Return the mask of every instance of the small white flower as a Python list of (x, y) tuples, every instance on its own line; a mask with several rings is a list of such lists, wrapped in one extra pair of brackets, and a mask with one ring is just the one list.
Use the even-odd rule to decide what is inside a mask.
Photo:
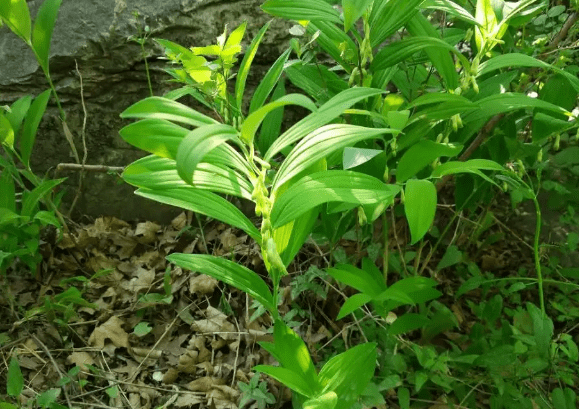
[(534, 91), (532, 91), (528, 93), (527, 96), (531, 98), (536, 98), (538, 97), (538, 93)]

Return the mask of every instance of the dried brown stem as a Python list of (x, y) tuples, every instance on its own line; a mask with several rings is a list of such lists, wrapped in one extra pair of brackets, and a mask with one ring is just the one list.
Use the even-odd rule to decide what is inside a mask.
[[(460, 161), (465, 161), (473, 154), (476, 149), (478, 149), (487, 138), (491, 132), (498, 123), (504, 116), (504, 114), (498, 114), (491, 118), (480, 131), (476, 138), (472, 142), (459, 158)], [(443, 177), (437, 185), (437, 190), (439, 191), (452, 179), (453, 175), (448, 175)]]
[(57, 165), (57, 171), (79, 171), (100, 172), (104, 173), (113, 172), (124, 172), (124, 167), (109, 166), (103, 165), (86, 165), (71, 163), (61, 163)]

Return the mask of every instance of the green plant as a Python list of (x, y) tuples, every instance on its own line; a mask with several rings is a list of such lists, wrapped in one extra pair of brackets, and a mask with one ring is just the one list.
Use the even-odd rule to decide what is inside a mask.
[[(36, 270), (36, 266), (41, 258), (39, 251), (41, 228), (50, 225), (60, 228), (63, 224), (57, 209), (58, 198), (53, 198), (52, 190), (65, 179), (51, 180), (44, 180), (35, 175), (30, 167), (30, 160), (38, 126), (46, 107), (50, 93), (49, 89), (33, 100), (28, 96), (22, 98), (13, 103), (5, 113), (0, 113), (0, 139), (5, 156), (0, 156), (0, 165), (2, 170), (0, 176), (0, 273), (4, 274), (9, 266), (17, 259), (27, 265), (33, 274)], [(48, 210), (40, 210), (43, 203)]]
[(275, 397), (267, 391), (267, 384), (263, 381), (259, 381), (259, 376), (255, 375), (248, 383), (238, 382), (238, 386), (242, 393), (242, 396), (239, 403), (239, 407), (242, 408), (248, 403), (252, 401), (256, 401), (259, 409), (265, 409), (266, 404), (275, 404)]
[[(507, 162), (502, 152), (470, 158), (500, 119), (512, 121), (523, 111), (525, 119), (540, 113), (550, 118), (562, 115), (575, 119), (567, 108), (517, 92), (505, 92), (511, 82), (495, 72), (508, 67), (531, 67), (554, 71), (578, 91), (579, 81), (568, 71), (523, 54), (495, 52), (517, 19), (537, 14), (541, 8), (530, 1), (496, 5), (480, 0), (471, 12), (453, 2), (389, 1), (342, 2), (342, 14), (321, 0), (290, 2), (269, 0), (262, 7), (272, 14), (300, 21), (312, 36), (305, 44), (292, 40), (292, 48), (302, 60), (289, 62), (290, 50), (283, 53), (268, 71), (250, 101), (247, 113), (242, 105), (248, 71), (267, 26), (259, 32), (247, 50), (236, 77), (232, 71), (246, 25), (220, 36), (216, 45), (188, 49), (166, 40), (157, 40), (177, 67), (169, 71), (175, 80), (186, 85), (163, 98), (147, 98), (124, 111), (122, 117), (140, 120), (120, 130), (124, 140), (153, 154), (130, 165), (122, 177), (138, 188), (137, 194), (164, 203), (179, 206), (225, 222), (244, 231), (259, 244), (272, 289), (258, 274), (233, 262), (206, 255), (171, 254), (167, 259), (181, 267), (211, 275), (250, 294), (274, 318), (274, 343), (262, 345), (280, 362), (281, 367), (256, 367), (294, 390), (294, 406), (340, 408), (355, 404), (369, 385), (377, 352), (375, 343), (362, 344), (331, 358), (318, 374), (303, 341), (285, 323), (278, 310), (280, 279), (313, 228), (321, 211), (324, 234), (333, 245), (343, 233), (333, 234), (330, 219), (345, 220), (339, 231), (347, 232), (353, 222), (358, 228), (377, 221), (400, 195), (411, 236), (410, 245), (423, 241), (433, 222), (437, 204), (437, 188), (453, 175), (475, 175), (490, 186), (500, 187), (486, 172), (510, 173), (497, 162)], [(450, 309), (432, 299), (439, 297), (435, 281), (419, 276), (420, 251), (405, 254), (404, 263), (415, 260), (413, 268), (403, 268), (415, 275), (388, 286), (388, 245), (385, 241), (382, 273), (368, 260), (362, 268), (339, 264), (329, 273), (362, 292), (348, 299), (340, 314), (357, 313), (359, 306), (370, 302), (385, 320), (393, 308), (415, 304), (422, 313), (403, 315), (396, 327), (399, 334), (421, 328), (425, 342), (457, 324)], [(440, 8), (474, 28), (474, 55), (466, 56), (452, 45), (467, 34), (465, 29), (451, 39), (443, 37), (417, 8)], [(422, 348), (413, 350), (422, 368), (411, 377), (418, 393), (427, 379), (447, 389), (450, 384), (445, 378), (450, 354)], [(259, 230), (237, 208), (217, 194), (252, 201), (262, 224)], [(282, 107), (295, 104), (311, 112), (281, 133)], [(386, 372), (401, 362), (388, 356), (397, 346), (391, 336), (381, 344), (381, 364)], [(216, 114), (217, 120), (174, 101), (188, 93)], [(457, 192), (462, 190), (461, 209), (485, 191), (457, 180)], [(314, 99), (297, 94), (284, 94), (283, 73)], [(329, 67), (317, 61), (315, 43), (334, 60)], [(379, 45), (404, 27), (412, 36)], [(408, 407), (409, 389), (398, 388), (401, 406)], [(515, 155), (519, 140), (501, 140), (511, 146), (508, 155)], [(357, 380), (350, 394), (344, 388), (345, 380)], [(399, 91), (382, 96), (391, 81)], [(341, 215), (356, 208), (358, 218), (345, 218)], [(235, 79), (235, 87), (227, 88), (227, 82)], [(547, 321), (541, 301), (541, 319)], [(544, 282), (537, 265), (540, 286)]]
[(137, 29), (137, 35), (132, 35), (127, 39), (136, 43), (140, 45), (141, 51), (141, 55), (144, 61), (147, 80), (150, 96), (154, 96), (152, 86), (151, 79), (147, 57), (149, 57), (145, 49), (145, 45), (151, 33), (150, 27), (146, 23), (143, 27), (139, 20), (140, 15), (138, 11), (134, 11), (133, 15), (135, 20), (135, 24)]
[[(34, 402), (26, 402), (28, 408), (35, 404), (35, 407), (53, 409), (66, 409), (68, 408), (56, 402), (62, 391), (62, 387), (73, 381), (80, 371), (80, 367), (75, 366), (63, 377), (58, 382), (58, 388), (53, 388), (39, 394), (35, 397)], [(6, 390), (9, 397), (14, 400), (18, 400), (21, 396), (24, 386), (24, 378), (19, 364), (17, 358), (11, 357), (8, 368)], [(6, 401), (0, 401), (0, 409), (17, 409), (22, 407), (20, 401), (16, 404)]]

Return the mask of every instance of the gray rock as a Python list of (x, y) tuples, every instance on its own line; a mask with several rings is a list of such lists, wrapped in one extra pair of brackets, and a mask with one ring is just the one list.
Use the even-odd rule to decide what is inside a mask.
[[(63, 0), (55, 28), (51, 47), (50, 71), (63, 105), (76, 147), (82, 158), (83, 152), (82, 131), (85, 114), (81, 102), (81, 75), (86, 112), (85, 139), (88, 165), (125, 166), (145, 154), (125, 143), (118, 135), (118, 130), (129, 122), (120, 119), (119, 114), (130, 105), (148, 95), (147, 77), (140, 46), (127, 38), (138, 33), (138, 24), (147, 24), (151, 29), (151, 37), (168, 39), (185, 46), (200, 46), (214, 43), (226, 24), (233, 28), (245, 20), (249, 22), (244, 43), (247, 44), (271, 17), (260, 11), (260, 0), (167, 0), (161, 1), (139, 0)], [(127, 220), (140, 219), (166, 221), (178, 211), (137, 197), (131, 188), (114, 175), (87, 173), (75, 214), (92, 216), (111, 215)], [(37, 95), (49, 86), (30, 49), (5, 26), (0, 31), (0, 105), (9, 104), (23, 95)], [(78, 184), (78, 173), (55, 174), (54, 170), (59, 163), (74, 162), (53, 99), (40, 126), (32, 160), (33, 169), (40, 174), (46, 173), (51, 177), (68, 176), (66, 203), (70, 203), (75, 195)], [(265, 71), (287, 46), (289, 37), (287, 23), (277, 19), (269, 30), (261, 45), (248, 82), (249, 93), (256, 86)], [(164, 71), (166, 65), (161, 48), (149, 39), (146, 46), (154, 94), (161, 95), (173, 87)], [(36, 14), (42, 0), (28, 1), (32, 16)], [(138, 12), (140, 23), (135, 20), (134, 12)]]

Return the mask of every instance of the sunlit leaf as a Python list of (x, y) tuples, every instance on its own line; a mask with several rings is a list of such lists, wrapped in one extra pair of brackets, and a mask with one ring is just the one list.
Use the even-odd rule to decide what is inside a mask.
[(158, 189), (158, 190), (143, 188), (138, 189), (135, 193), (140, 196), (162, 203), (174, 206), (195, 212), (221, 221), (244, 231), (251, 237), (259, 243), (261, 243), (261, 236), (258, 230), (248, 218), (234, 205), (216, 194), (191, 187), (185, 186), (186, 187), (167, 189)]
[(44, 71), (48, 71), (49, 66), (48, 62), (49, 58), (50, 44), (53, 30), (62, 0), (45, 0), (40, 7), (35, 18), (34, 27), (32, 33), (32, 46), (35, 52), (39, 62)]
[(330, 21), (336, 23), (341, 23), (338, 12), (333, 7), (323, 0), (293, 0), (289, 2), (286, 0), (268, 0), (260, 7), (266, 12), (275, 16), (282, 17), (288, 19), (300, 21)]
[(292, 178), (313, 163), (327, 156), (336, 151), (345, 147), (367, 139), (377, 138), (381, 135), (388, 133), (393, 133), (393, 130), (386, 128), (368, 128), (354, 125), (344, 124), (332, 124), (319, 128), (302, 139), (288, 155), (280, 167), (273, 181), (273, 189), (274, 191), (281, 185)]
[(274, 63), (269, 69), (259, 84), (253, 95), (250, 105), (249, 112), (250, 114), (260, 108), (261, 108), (279, 80), (290, 54), (291, 48), (283, 53)]
[(260, 43), (271, 23), (271, 20), (262, 27), (253, 39), (246, 51), (243, 59), (240, 65), (235, 85), (235, 92), (236, 104), (239, 109), (241, 109), (246, 83), (250, 68)]
[(396, 178), (398, 183), (404, 182), (415, 175), (421, 170), (436, 159), (443, 156), (450, 157), (458, 155), (462, 149), (462, 145), (443, 144), (428, 140), (422, 140), (410, 147), (401, 158), (398, 164)]
[(388, 185), (373, 177), (356, 172), (348, 171), (334, 170), (314, 173), (304, 177), (297, 182), (275, 200), (271, 215), (271, 222), (274, 227), (280, 227), (320, 204), (332, 201), (361, 204), (369, 204), (383, 202), (390, 204), (401, 189), (395, 185)]
[(224, 259), (209, 255), (199, 254), (179, 254), (175, 253), (167, 256), (167, 260), (172, 263), (176, 264), (185, 269), (195, 272), (199, 272), (213, 277), (243, 291), (248, 294), (263, 305), (268, 311), (272, 312), (277, 309), (273, 302), (273, 297), (266, 283), (256, 273), (237, 263)]
[(217, 121), (182, 104), (167, 98), (159, 97), (148, 97), (134, 104), (121, 113), (121, 118), (156, 119), (163, 119), (198, 127), (205, 125), (218, 123)]
[(0, 3), (0, 17), (14, 33), (30, 44), (31, 36), (31, 21), (29, 9), (26, 0), (2, 0)]
[(294, 125), (283, 134), (274, 142), (264, 156), (265, 161), (270, 161), (273, 157), (283, 149), (309, 134), (311, 132), (324, 125), (341, 115), (344, 110), (354, 105), (358, 102), (364, 99), (384, 93), (383, 90), (359, 87), (356, 87), (345, 90), (332, 98), (315, 112), (309, 115)]

